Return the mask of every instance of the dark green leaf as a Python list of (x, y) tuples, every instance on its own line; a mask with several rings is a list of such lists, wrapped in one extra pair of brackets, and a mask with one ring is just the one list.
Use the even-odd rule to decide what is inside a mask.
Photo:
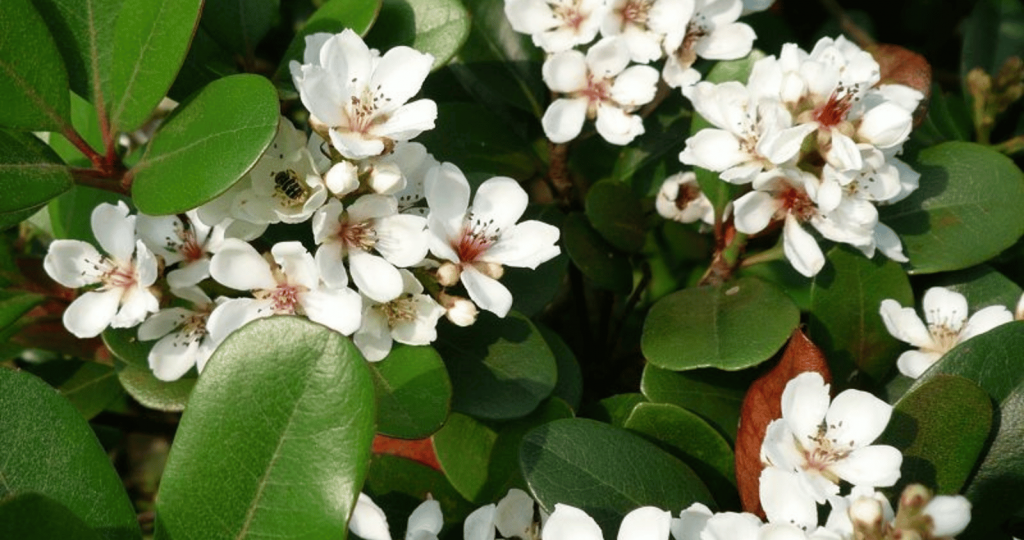
[(383, 361), (369, 364), (377, 394), (378, 432), (391, 437), (418, 439), (427, 437), (441, 427), (448, 415), (452, 393), (452, 389), (444, 363), (432, 347), (396, 346)]
[(616, 427), (623, 427), (625, 423), (632, 411), (637, 405), (646, 401), (645, 396), (639, 393), (626, 393), (615, 395), (602, 399), (595, 405), (595, 409), (587, 415)]
[(930, 273), (961, 269), (983, 262), (1014, 244), (1024, 232), (1024, 214), (1016, 210), (1024, 206), (1024, 173), (1007, 157), (991, 149), (977, 144), (961, 142), (949, 142), (923, 150), (910, 165), (921, 174), (920, 187), (906, 199), (891, 206), (882, 208), (880, 218), (900, 235), (913, 273)]
[(738, 508), (740, 503), (736, 490), (734, 455), (729, 443), (719, 432), (696, 414), (671, 404), (655, 403), (640, 403), (632, 410), (623, 427), (645, 436), (690, 466), (705, 483), (722, 507)]
[(28, 0), (6, 0), (0, 12), (0, 100), (4, 104), (0, 109), (0, 126), (23, 130), (52, 131), (64, 131), (70, 124), (70, 108), (68, 96), (68, 79), (63, 60), (50, 32), (40, 15)]
[(714, 505), (707, 489), (696, 474), (682, 462), (637, 435), (593, 420), (565, 419), (552, 422), (534, 429), (524, 437), (520, 453), (520, 466), (532, 492), (546, 512), (553, 512), (555, 503), (569, 504), (585, 511), (599, 523), (606, 535), (614, 534), (623, 516), (637, 507), (652, 505), (662, 508), (685, 508), (694, 502)]
[(811, 315), (808, 331), (809, 338), (822, 349), (828, 360), (834, 379), (844, 381), (856, 370), (861, 370), (877, 382), (888, 373), (904, 345), (889, 334), (879, 314), (881, 302), (886, 299), (894, 299), (902, 305), (913, 305), (913, 295), (908, 278), (898, 263), (880, 256), (870, 260), (849, 248), (835, 247), (826, 255), (829, 263), (813, 280), (811, 291)]
[(137, 339), (137, 332), (136, 328), (126, 329), (111, 329), (103, 332), (102, 337), (109, 350), (121, 361), (117, 363), (117, 377), (124, 389), (141, 404), (149, 408), (172, 412), (179, 412), (184, 410), (197, 379), (195, 372), (191, 371), (180, 379), (170, 382), (158, 380), (149, 368), (148, 355), (156, 341), (144, 342)]
[(27, 209), (0, 214), (0, 231), (13, 227), (35, 215), (40, 210), (37, 208), (29, 208)]
[(1024, 350), (1024, 321), (1015, 321), (1000, 326), (963, 342), (950, 351), (934, 366), (923, 374), (912, 389), (917, 388), (932, 376), (940, 374), (958, 375), (976, 381), (997, 403), (1003, 400), (1019, 386), (1024, 383), (1024, 365), (1020, 361), (1020, 351)]
[(6, 291), (0, 291), (0, 330), (4, 329), (13, 324), (31, 309), (42, 302), (45, 298), (41, 295), (30, 293), (13, 293)]
[(673, 92), (653, 113), (644, 120), (645, 132), (627, 146), (623, 148), (619, 157), (614, 163), (611, 179), (629, 184), (636, 195), (654, 195), (665, 179), (681, 170), (682, 165), (677, 157), (682, 147), (680, 143), (690, 135), (691, 122), (693, 115), (689, 104), (680, 92)]
[(647, 364), (644, 369), (641, 384), (641, 390), (648, 400), (657, 403), (666, 403), (675, 405), (696, 413), (700, 415), (727, 437), (730, 443), (735, 441), (741, 406), (746, 390), (753, 378), (747, 373), (742, 377), (712, 369), (676, 372), (659, 368), (651, 364)]
[(31, 133), (22, 133), (0, 130), (0, 193), (4, 194), (0, 201), (0, 214), (38, 208), (71, 188), (73, 184), (70, 172), (53, 150)]
[(351, 29), (359, 35), (365, 35), (377, 17), (381, 9), (382, 0), (329, 0), (322, 5), (311, 15), (302, 28), (291, 41), (282, 59), (274, 78), (279, 81), (291, 81), (289, 62), (294, 61), (302, 62), (306, 46), (305, 37), (315, 33), (324, 33), (337, 34), (346, 29)]
[(126, 540), (137, 539), (141, 536), (133, 508), (117, 474), (92, 431), (76, 409), (44, 382), (26, 373), (0, 369), (0, 444), (5, 458), (0, 465), (0, 475), (4, 480), (0, 485), (0, 500), (25, 493), (34, 492), (45, 496), (62, 505), (106, 539)]
[(114, 44), (109, 82), (106, 92), (111, 126), (116, 131), (131, 131), (142, 125), (167, 93), (183, 63), (197, 25), (203, 0), (122, 0), (114, 33)]
[(211, 36), (229, 51), (240, 55), (244, 58), (251, 58), (258, 44), (277, 21), (281, 0), (205, 0), (200, 25), (209, 31)]
[[(104, 148), (104, 144), (95, 107), (91, 103), (74, 93), (70, 93), (71, 121), (75, 130), (90, 147), (98, 151)], [(91, 168), (92, 164), (90, 160), (62, 134), (51, 132), (49, 142), (50, 146), (64, 162), (72, 166)]]
[(103, 537), (91, 529), (88, 524), (59, 502), (37, 493), (23, 493), (10, 498), (0, 503), (0, 538), (33, 540), (58, 539), (93, 540), (102, 540)]
[(91, 223), (91, 215), (96, 206), (102, 203), (116, 204), (120, 201), (131, 202), (127, 198), (113, 192), (79, 185), (75, 185), (69, 190), (49, 203), (48, 212), (55, 237), (65, 239), (75, 239), (89, 242), (95, 246), (99, 245), (92, 230)]
[(980, 265), (969, 269), (952, 273), (946, 273), (935, 276), (936, 280), (927, 280), (928, 286), (942, 286), (964, 295), (972, 313), (989, 306), (1001, 305), (1013, 310), (1022, 296), (1022, 291), (1021, 287), (988, 265)]
[(514, 312), (502, 320), (483, 312), (474, 325), (465, 329), (448, 324), (439, 328), (439, 338), (435, 345), (447, 365), (453, 388), (452, 409), (478, 418), (493, 419), (510, 419), (522, 417), (534, 410), (554, 389), (557, 377), (557, 367), (554, 356), (535, 326), (526, 317)]
[(382, 454), (371, 457), (365, 488), (372, 498), (388, 515), (388, 521), (397, 528), (428, 495), (439, 502), (445, 523), (458, 529), (467, 515), (476, 508), (458, 493), (442, 473), (423, 464), (397, 456)]
[(186, 100), (193, 94), (214, 80), (239, 73), (239, 66), (236, 57), (222, 47), (201, 24), (197, 29), (185, 60), (172, 86), (168, 91), (168, 97), (179, 102)]
[(1024, 50), (1024, 8), (1018, 0), (980, 0), (976, 4), (964, 27), (963, 47), (961, 57), (961, 76), (966, 86), (967, 73), (975, 67), (980, 67), (987, 73), (994, 76), (1005, 61), (1012, 56), (1020, 56)]
[(719, 286), (708, 286), (685, 289), (665, 297), (653, 306), (645, 320), (641, 345), (645, 357), (654, 365), (678, 371), (706, 367), (713, 367), (732, 371), (756, 365), (770, 358), (787, 340), (791, 332), (799, 323), (799, 312), (786, 295), (772, 286), (753, 278), (743, 278), (737, 281)]
[(350, 340), (326, 328), (299, 318), (280, 316), (254, 321), (225, 339), (207, 365), (182, 417), (160, 486), (158, 538), (243, 539), (285, 535), (308, 538), (345, 537), (348, 519), (366, 475), (374, 430), (374, 392), (371, 377), (360, 354)]
[(92, 362), (83, 362), (70, 378), (65, 381), (58, 387), (58, 391), (73, 404), (86, 419), (90, 419), (99, 413), (116, 398), (124, 394), (116, 372), (113, 367)]
[(640, 202), (627, 185), (611, 180), (605, 180), (595, 183), (587, 192), (585, 208), (587, 216), (592, 226), (615, 248), (631, 253), (638, 253), (644, 246), (646, 235), (643, 212)]
[(434, 69), (446, 64), (459, 50), (468, 37), (470, 25), (469, 14), (458, 0), (384, 0), (377, 20), (366, 37), (366, 43), (383, 51), (399, 45), (410, 46), (418, 51), (431, 54), (434, 58)]
[(914, 129), (911, 135), (912, 139), (924, 146), (932, 146), (942, 142), (955, 140), (964, 141), (969, 140), (973, 129), (970, 117), (962, 98), (955, 95), (946, 95), (938, 84), (932, 85), (927, 115), (921, 124)]
[(595, 286), (621, 294), (628, 294), (632, 289), (632, 269), (628, 258), (608, 244), (590, 224), (583, 213), (572, 213), (566, 217), (561, 230), (562, 243), (570, 258), (583, 274), (593, 282)]
[(274, 138), (279, 120), (277, 94), (273, 86), (262, 76), (243, 74), (223, 78), (209, 84), (189, 102), (182, 105), (155, 135), (146, 153), (134, 169), (133, 198), (140, 211), (153, 215), (179, 213), (198, 207), (229, 188), (251, 168)]
[(897, 494), (908, 484), (919, 483), (944, 494), (958, 493), (965, 483), (984, 447), (992, 425), (992, 405), (988, 394), (968, 378), (949, 375), (937, 375), (903, 396), (894, 408), (892, 418), (878, 443), (894, 446), (904, 454), (899, 484), (891, 490)]
[(582, 394), (582, 376), (581, 369), (572, 351), (557, 333), (545, 326), (538, 324), (537, 327), (554, 356), (557, 364), (557, 383), (551, 395), (563, 400), (574, 410), (579, 410)]

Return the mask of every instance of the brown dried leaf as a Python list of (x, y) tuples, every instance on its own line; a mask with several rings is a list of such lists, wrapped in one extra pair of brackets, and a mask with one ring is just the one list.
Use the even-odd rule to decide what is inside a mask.
[(931, 66), (924, 57), (900, 46), (889, 44), (877, 44), (867, 48), (880, 66), (880, 84), (902, 84), (913, 88), (921, 92), (924, 96), (913, 116), (915, 128), (926, 116), (930, 95), (932, 76)]
[(374, 438), (372, 449), (374, 454), (389, 454), (409, 459), (428, 466), (436, 470), (441, 470), (431, 438), (412, 440), (397, 439), (378, 434)]
[(759, 479), (762, 468), (760, 450), (768, 424), (773, 420), (781, 417), (781, 397), (786, 384), (801, 372), (812, 371), (820, 373), (826, 382), (830, 382), (831, 376), (826, 359), (820, 349), (805, 336), (798, 327), (793, 333), (777, 365), (752, 383), (743, 400), (735, 447), (735, 467), (737, 486), (744, 510), (764, 517), (759, 498)]

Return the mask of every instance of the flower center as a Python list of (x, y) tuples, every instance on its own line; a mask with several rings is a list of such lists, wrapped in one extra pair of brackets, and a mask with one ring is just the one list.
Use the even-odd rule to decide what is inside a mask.
[(452, 247), (458, 255), (461, 262), (465, 263), (474, 262), (496, 242), (500, 235), (500, 229), (495, 227), (491, 230), (494, 223), (492, 219), (485, 222), (470, 215), (463, 228), (463, 232), (457, 243), (453, 243)]
[(930, 333), (937, 348), (936, 352), (944, 353), (950, 350), (958, 343), (962, 330), (966, 323), (966, 314), (961, 314), (956, 310), (941, 313), (936, 309), (932, 309), (925, 315), (929, 322), (928, 327)]
[(624, 6), (617, 10), (622, 18), (623, 26), (631, 23), (638, 26), (645, 26), (648, 20), (649, 14), (651, 7), (651, 2), (647, 0), (628, 0)]
[(562, 21), (564, 26), (568, 26), (578, 31), (584, 22), (589, 17), (580, 10), (578, 1), (571, 1), (567, 2), (559, 2), (552, 7), (554, 15)]
[(781, 202), (780, 212), (784, 214), (787, 213), (791, 214), (802, 222), (807, 221), (816, 214), (816, 207), (805, 192), (792, 186), (786, 186), (776, 196)]
[(342, 221), (338, 235), (345, 246), (362, 250), (367, 251), (373, 248), (377, 241), (377, 235), (372, 220), (352, 223)]
[(578, 93), (581, 97), (585, 97), (588, 101), (588, 115), (592, 117), (596, 114), (598, 104), (611, 100), (611, 81), (606, 78), (599, 78), (592, 74), (588, 76), (587, 87)]
[(276, 314), (294, 314), (298, 312), (298, 308), (299, 302), (298, 298), (299, 294), (308, 291), (305, 287), (292, 285), (282, 282), (279, 286), (273, 289), (260, 290), (254, 292), (254, 297), (261, 300), (271, 300), (271, 310)]
[(842, 443), (835, 437), (829, 437), (830, 429), (841, 428), (841, 424), (828, 426), (823, 422), (819, 426), (817, 435), (809, 437), (810, 441), (808, 446), (800, 445), (805, 462), (804, 470), (815, 471), (837, 482), (839, 477), (827, 469), (836, 463), (848, 457), (852, 451), (854, 444), (852, 440), (847, 444)]
[(185, 261), (191, 262), (203, 259), (206, 255), (202, 245), (198, 241), (194, 228), (189, 221), (189, 225), (183, 225), (176, 230), (180, 242), (176, 250), (183, 256)]
[[(384, 95), (381, 91), (380, 85), (375, 89), (364, 87), (360, 96), (353, 95), (347, 108), (348, 130), (357, 133), (366, 134), (370, 128), (387, 120), (387, 115), (380, 114), (381, 107), (390, 102), (391, 98)], [(358, 84), (358, 80), (353, 78), (352, 85)]]
[(844, 121), (849, 111), (858, 98), (854, 89), (846, 89), (841, 83), (833, 92), (825, 104), (815, 109), (813, 115), (814, 120), (818, 122), (823, 128), (832, 128)]
[(413, 294), (405, 294), (405, 295), (383, 304), (379, 304), (376, 308), (386, 317), (389, 327), (393, 327), (400, 322), (410, 322), (416, 320), (416, 304)]

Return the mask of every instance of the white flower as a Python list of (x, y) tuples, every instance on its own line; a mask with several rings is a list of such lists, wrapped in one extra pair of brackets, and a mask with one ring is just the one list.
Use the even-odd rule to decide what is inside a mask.
[(289, 64), (291, 73), (302, 102), (311, 113), (311, 123), (318, 132), (326, 132), (331, 143), (342, 156), (351, 159), (360, 159), (383, 154), (398, 141), (408, 140), (433, 127), (437, 114), (436, 103), (427, 99), (405, 103), (418, 92), (433, 63), (433, 57), (405, 46), (393, 47), (382, 56), (375, 50), (369, 49), (359, 36), (349, 28), (337, 35), (315, 34), (307, 36), (303, 64), (293, 61)]
[(470, 187), (463, 173), (451, 163), (445, 163), (431, 171), (426, 180), (426, 197), (430, 210), (427, 220), (429, 233), (428, 239), (430, 251), (436, 256), (457, 266), (459, 276), (470, 297), (479, 307), (504, 317), (512, 306), (512, 294), (497, 281), (503, 272), (502, 265), (535, 269), (540, 264), (558, 255), (560, 249), (555, 245), (559, 237), (559, 230), (554, 226), (535, 220), (516, 223), (526, 209), (528, 196), (515, 180), (505, 177), (491, 178), (480, 185), (470, 207)]
[(550, 53), (564, 52), (576, 46), (589, 43), (595, 38), (607, 8), (606, 0), (505, 0), (504, 12), (512, 28), (517, 32), (531, 35), (534, 44)]
[(495, 540), (495, 528), (502, 538), (518, 538), (524, 540), (531, 540), (539, 538), (540, 525), (534, 521), (534, 516), (536, 504), (533, 498), (525, 492), (513, 487), (497, 504), (490, 504), (477, 509), (468, 516), (464, 523), (464, 540)]
[(697, 182), (695, 173), (689, 171), (674, 174), (664, 181), (655, 200), (655, 208), (662, 217), (684, 223), (690, 223), (701, 221), (709, 225), (714, 223), (714, 209), (711, 203), (701, 190)]
[(195, 285), (209, 277), (209, 255), (218, 249), (224, 238), (225, 231), (231, 223), (230, 218), (213, 227), (208, 226), (199, 219), (196, 210), (187, 212), (184, 222), (177, 215), (159, 216), (151, 216), (140, 213), (137, 217), (137, 228), (139, 236), (155, 254), (163, 257), (165, 265), (179, 264), (178, 268), (167, 273), (166, 278), (171, 289), (179, 289)]
[(208, 320), (207, 327), (213, 339), (219, 343), (229, 334), (253, 319), (279, 314), (299, 314), (345, 335), (350, 335), (359, 328), (361, 316), (361, 299), (358, 293), (348, 288), (331, 289), (323, 286), (314, 259), (299, 242), (281, 242), (272, 247), (273, 264), (257, 252), (251, 245), (237, 239), (227, 239), (211, 260), (211, 275), (218, 282), (233, 289), (253, 291), (254, 298), (238, 298), (226, 301), (215, 309)]
[(382, 509), (373, 502), (371, 498), (363, 493), (360, 493), (352, 512), (348, 525), (350, 531), (365, 540), (391, 540), (390, 532), (386, 517)]
[(65, 287), (77, 288), (95, 284), (101, 285), (97, 289), (84, 293), (69, 305), (63, 316), (63, 323), (71, 333), (80, 338), (95, 337), (109, 326), (116, 328), (129, 328), (141, 323), (147, 315), (158, 310), (158, 299), (150, 289), (157, 277), (157, 260), (141, 240), (136, 240), (135, 217), (129, 215), (129, 208), (122, 201), (115, 205), (104, 203), (96, 207), (91, 214), (91, 224), (94, 235), (108, 256), (104, 256), (91, 244), (77, 240), (56, 240), (51, 243), (44, 261), (44, 268), (49, 276)]
[[(569, 505), (557, 503), (554, 511), (544, 525), (541, 538), (545, 540), (603, 540), (602, 532), (598, 524), (584, 511)], [(642, 507), (634, 510), (625, 516), (620, 526), (617, 537), (618, 540), (669, 540), (671, 517), (669, 512), (653, 507)]]
[(403, 285), (401, 293), (398, 297), (383, 303), (379, 303), (367, 297), (364, 303), (361, 326), (353, 336), (353, 341), (367, 361), (375, 362), (384, 359), (391, 350), (393, 341), (410, 345), (426, 345), (433, 342), (437, 338), (436, 323), (446, 311), (433, 298), (423, 293), (423, 286), (409, 270), (399, 270)]
[(194, 366), (201, 373), (217, 345), (210, 337), (206, 327), (207, 321), (215, 305), (200, 288), (194, 286), (184, 289), (171, 289), (172, 293), (191, 302), (194, 309), (179, 307), (166, 308), (148, 318), (138, 327), (138, 340), (145, 341), (159, 339), (150, 351), (148, 358), (149, 367), (157, 378), (164, 381), (174, 381), (180, 378)]
[[(421, 262), (427, 253), (426, 219), (419, 216), (398, 214), (398, 203), (393, 196), (370, 194), (361, 197), (345, 210), (341, 202), (334, 199), (316, 212), (313, 221), (314, 239), (320, 246), (315, 255), (322, 279), (329, 287), (342, 288), (348, 286), (348, 275), (342, 262), (347, 256), (353, 280), (362, 293), (379, 303), (388, 302), (398, 297), (403, 292), (403, 280), (396, 267), (408, 267)], [(375, 255), (370, 252), (375, 251), (381, 255)]]
[(439, 534), (443, 526), (443, 516), (441, 511), (439, 502), (430, 498), (422, 503), (412, 512), (407, 521), (405, 540), (437, 540)]
[(714, 515), (707, 506), (701, 503), (694, 503), (680, 512), (680, 517), (671, 519), (671, 532), (673, 537), (677, 540), (699, 540), (701, 533), (705, 528), (708, 520)]
[(574, 139), (580, 132), (586, 118), (596, 118), (596, 129), (603, 138), (612, 144), (625, 145), (644, 132), (641, 117), (630, 113), (640, 106), (651, 101), (655, 97), (658, 74), (654, 68), (636, 65), (628, 68), (629, 52), (624, 42), (618, 38), (611, 37), (603, 39), (591, 47), (585, 56), (580, 51), (570, 50), (553, 55), (545, 62), (542, 69), (544, 81), (551, 90), (566, 95), (552, 102), (541, 119), (546, 136), (553, 142), (562, 143)]
[(612, 0), (601, 25), (602, 36), (620, 36), (628, 47), (631, 59), (635, 62), (646, 64), (660, 59), (664, 54), (662, 45), (665, 35), (676, 29), (681, 22), (689, 19), (693, 8), (692, 3), (685, 0)]
[(958, 495), (953, 496), (937, 495), (925, 506), (923, 513), (931, 519), (931, 535), (937, 538), (954, 537), (962, 532), (970, 522), (972, 505), (965, 497)]
[(888, 331), (896, 338), (919, 348), (905, 352), (899, 357), (897, 365), (901, 373), (912, 378), (917, 378), (947, 352), (960, 343), (1013, 320), (1013, 315), (1005, 306), (990, 306), (978, 311), (968, 319), (968, 306), (965, 296), (942, 287), (933, 287), (926, 292), (923, 299), (923, 309), (927, 323), (927, 327), (912, 308), (902, 308), (894, 299), (883, 300), (879, 311)]
[(847, 538), (853, 538), (855, 530), (877, 530), (886, 527), (895, 517), (892, 506), (884, 495), (869, 487), (857, 486), (852, 489), (850, 494), (844, 497), (830, 497), (829, 502), (832, 508), (827, 520), (825, 527)]
[[(769, 423), (762, 446), (762, 459), (772, 466), (780, 469), (779, 474), (771, 473), (761, 476), (761, 498), (771, 521), (773, 516), (800, 515), (800, 509), (813, 508), (814, 503), (824, 503), (828, 497), (838, 494), (840, 479), (858, 486), (880, 487), (893, 485), (899, 478), (902, 454), (894, 447), (870, 444), (886, 429), (893, 407), (865, 391), (845, 390), (829, 403), (829, 387), (817, 372), (805, 372), (789, 381), (782, 395), (782, 418)], [(772, 500), (782, 501), (786, 507), (772, 508)]]
[(694, 0), (692, 9), (693, 13), (687, 24), (673, 22), (672, 27), (673, 31), (668, 32), (664, 42), (664, 47), (668, 56), (663, 77), (672, 88), (681, 86), (680, 81), (688, 77), (688, 72), (694, 71), (691, 67), (697, 57), (713, 60), (728, 60), (742, 58), (751, 52), (753, 42), (756, 36), (752, 28), (748, 24), (735, 22), (743, 11), (743, 3), (739, 0)]

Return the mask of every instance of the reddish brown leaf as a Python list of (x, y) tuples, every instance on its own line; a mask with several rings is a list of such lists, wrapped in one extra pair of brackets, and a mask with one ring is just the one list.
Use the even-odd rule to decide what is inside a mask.
[(814, 371), (820, 373), (827, 383), (831, 378), (826, 359), (818, 347), (811, 342), (799, 328), (794, 331), (776, 366), (752, 383), (743, 400), (735, 448), (735, 468), (737, 484), (743, 509), (764, 517), (759, 498), (759, 479), (762, 468), (760, 450), (768, 424), (773, 420), (781, 417), (781, 395), (788, 381), (804, 371)]
[(432, 442), (430, 438), (414, 440), (408, 440), (393, 438), (378, 434), (374, 438), (372, 449), (373, 453), (394, 455), (412, 460), (428, 466), (436, 470), (441, 470)]
[(924, 57), (900, 46), (889, 44), (877, 44), (868, 49), (880, 67), (880, 84), (902, 84), (913, 88), (923, 93), (924, 97), (914, 114), (914, 122), (915, 128), (925, 118), (931, 89), (932, 75), (931, 66)]

